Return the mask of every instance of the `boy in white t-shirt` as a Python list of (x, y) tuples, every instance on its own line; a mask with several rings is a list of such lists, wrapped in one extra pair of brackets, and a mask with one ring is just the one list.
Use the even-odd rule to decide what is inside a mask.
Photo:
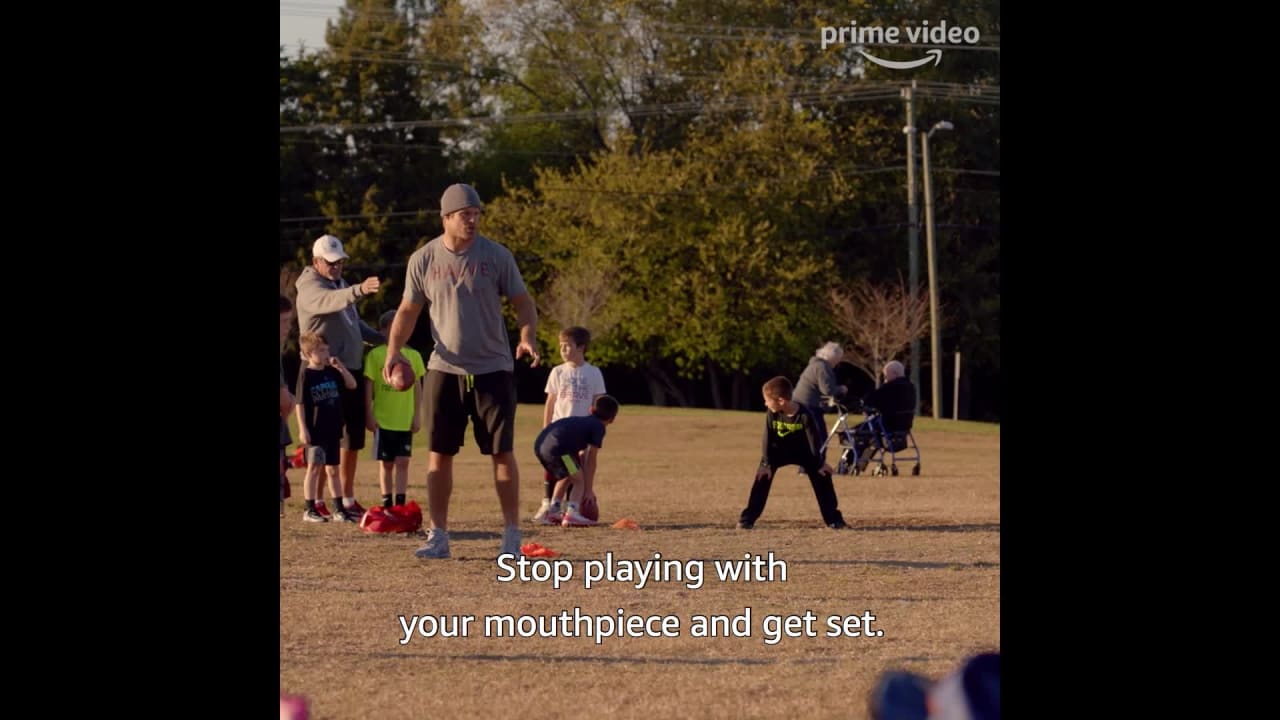
[[(544, 412), (543, 428), (564, 417), (589, 415), (596, 399), (607, 393), (601, 370), (585, 360), (585, 353), (590, 341), (590, 332), (583, 327), (575, 326), (562, 330), (559, 336), (559, 351), (565, 362), (553, 368), (545, 388), (547, 396)], [(531, 517), (534, 523), (558, 526), (562, 522), (564, 501), (569, 491), (568, 479), (557, 481), (548, 471), (544, 476), (544, 497), (538, 511)]]

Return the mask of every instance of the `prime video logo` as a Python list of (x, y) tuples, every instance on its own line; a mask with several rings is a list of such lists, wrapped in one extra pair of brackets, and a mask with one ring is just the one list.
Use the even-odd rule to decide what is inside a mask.
[[(926, 19), (917, 26), (903, 28), (871, 26), (858, 27), (856, 21), (840, 27), (827, 26), (821, 27), (821, 50), (833, 44), (872, 45), (894, 45), (905, 41), (910, 44), (955, 45), (965, 44), (974, 45), (980, 41), (982, 35), (977, 27), (948, 26), (945, 20), (932, 27)], [(858, 48), (857, 52), (873, 63), (892, 69), (907, 69), (922, 66), (932, 61), (936, 66), (940, 61), (943, 50), (935, 48), (928, 51), (925, 58), (908, 61), (894, 61), (878, 58)]]

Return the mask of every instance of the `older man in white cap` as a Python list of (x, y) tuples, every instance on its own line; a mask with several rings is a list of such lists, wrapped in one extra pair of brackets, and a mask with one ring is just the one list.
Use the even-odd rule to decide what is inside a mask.
[(295, 303), (301, 332), (314, 332), (324, 336), (332, 355), (340, 360), (358, 381), (355, 390), (340, 389), (344, 412), (344, 435), (340, 452), (340, 471), (342, 479), (343, 497), (333, 513), (334, 519), (357, 522), (364, 511), (354, 496), (354, 481), (358, 452), (365, 447), (366, 429), (365, 380), (363, 372), (364, 342), (379, 344), (385, 341), (382, 335), (359, 317), (355, 304), (359, 299), (377, 293), (381, 282), (376, 276), (365, 278), (359, 285), (350, 286), (342, 279), (342, 271), (348, 258), (338, 237), (326, 234), (314, 241), (312, 265), (304, 269), (295, 284), (297, 295)]
[(499, 554), (520, 554), (520, 534), (518, 526), (519, 476), (513, 445), (516, 394), (513, 357), (500, 299), (505, 296), (515, 308), (520, 335), (514, 359), (529, 355), (535, 368), (539, 359), (536, 341), (537, 312), (510, 249), (478, 234), (477, 226), (483, 208), (478, 193), (470, 185), (454, 184), (443, 193), (440, 210), (445, 232), (411, 254), (406, 271), (405, 292), (390, 331), (384, 377), (402, 357), (400, 349), (406, 344), (425, 304), (429, 304), (433, 346), (425, 378), (425, 430), (429, 445), (428, 493), (430, 530), (426, 544), (414, 553), (421, 558), (450, 558), (447, 520), (453, 482), (452, 461), (462, 446), (469, 418), (479, 452), (492, 457), (495, 485), (505, 523)]

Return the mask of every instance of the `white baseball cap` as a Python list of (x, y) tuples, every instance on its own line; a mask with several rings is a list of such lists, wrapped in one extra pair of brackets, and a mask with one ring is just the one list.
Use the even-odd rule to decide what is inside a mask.
[(335, 236), (327, 234), (317, 239), (313, 244), (312, 253), (313, 257), (323, 257), (327, 262), (333, 263), (350, 257), (344, 252), (342, 242)]

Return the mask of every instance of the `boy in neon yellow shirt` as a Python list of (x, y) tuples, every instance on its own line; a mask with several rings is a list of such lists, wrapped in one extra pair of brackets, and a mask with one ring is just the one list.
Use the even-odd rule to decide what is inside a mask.
[[(412, 366), (415, 379), (412, 388), (401, 391), (387, 384), (382, 376), (387, 350), (385, 343), (370, 350), (364, 362), (364, 373), (368, 381), (365, 386), (367, 429), (374, 433), (375, 454), (379, 462), (379, 480), (384, 507), (405, 504), (408, 484), (408, 467), (411, 454), (413, 434), (420, 430), (422, 383), (425, 373), (425, 364), (419, 352), (407, 346), (402, 348), (402, 353)], [(391, 309), (380, 317), (380, 331), (387, 337), (397, 311)], [(395, 494), (393, 503), (392, 493), (393, 475)]]

